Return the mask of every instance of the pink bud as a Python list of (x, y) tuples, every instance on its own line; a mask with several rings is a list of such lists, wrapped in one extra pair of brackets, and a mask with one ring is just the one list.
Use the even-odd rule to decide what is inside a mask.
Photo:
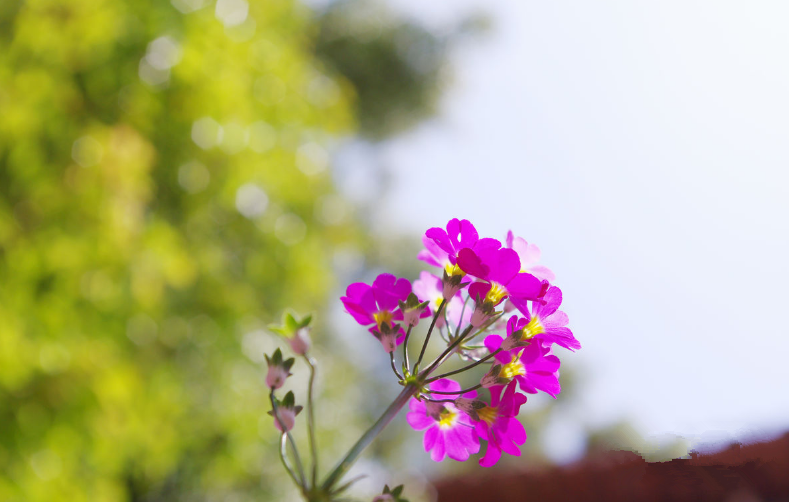
[(302, 328), (297, 330), (291, 338), (288, 338), (288, 342), (292, 351), (298, 355), (305, 355), (311, 347), (311, 340), (308, 332), (308, 328)]
[(478, 328), (482, 325), (488, 320), (492, 317), (489, 314), (485, 313), (483, 309), (478, 305), (477, 305), (471, 317), (470, 322), (473, 327)]
[(273, 389), (277, 389), (281, 387), (284, 383), (286, 379), (289, 375), (289, 373), (283, 366), (276, 365), (269, 366), (266, 378), (266, 382), (267, 386)]
[[(295, 424), (296, 412), (293, 408), (279, 407), (277, 415), (279, 416), (279, 420), (274, 419), (276, 428), (281, 432), (287, 432), (291, 430)], [(283, 431), (280, 425), (280, 420), (285, 428), (285, 430)]]
[(392, 331), (384, 334), (380, 334), (379, 340), (387, 353), (392, 353), (396, 349), (397, 341), (396, 343), (398, 333), (396, 331)]

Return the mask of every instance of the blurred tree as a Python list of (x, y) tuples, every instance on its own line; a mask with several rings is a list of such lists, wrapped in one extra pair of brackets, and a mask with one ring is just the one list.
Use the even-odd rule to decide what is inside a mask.
[(455, 28), (441, 34), (431, 32), (417, 24), (406, 22), (393, 16), (382, 3), (369, 0), (340, 0), (330, 4), (320, 17), (320, 30), (314, 47), (317, 55), (351, 82), (358, 94), (355, 104), (360, 125), (360, 132), (366, 139), (379, 140), (408, 129), (436, 112), (439, 98), (448, 79), (447, 64), (448, 49), (463, 36), (487, 30), (487, 18), (481, 15), (471, 16), (463, 21)]
[[(288, 305), (304, 311), (323, 305), (334, 280), (334, 250), (364, 246), (365, 240), (348, 203), (334, 192), (327, 165), (333, 140), (354, 130), (353, 98), (358, 95), (361, 112), (369, 109), (369, 98), (414, 101), (408, 109), (421, 118), (430, 110), (426, 100), (406, 96), (437, 71), (437, 54), (396, 96), (373, 87), (385, 84), (373, 66), (371, 76), (352, 66), (336, 66), (347, 78), (336, 78), (315, 56), (309, 34), (319, 31), (310, 11), (291, 0), (176, 0), (150, 3), (139, 0), (4, 0), (0, 5), (0, 422), (0, 501), (205, 500), (234, 495), (237, 500), (284, 500), (290, 492), (283, 487), (258, 364), (274, 343), (262, 327)], [(367, 418), (339, 417), (333, 409), (324, 422), (327, 459)], [(353, 374), (330, 359), (324, 368), (341, 387)], [(429, 35), (412, 27), (394, 25), (401, 40)], [(387, 64), (402, 67), (405, 56), (393, 56), (388, 46)], [(317, 332), (318, 350), (337, 353)]]

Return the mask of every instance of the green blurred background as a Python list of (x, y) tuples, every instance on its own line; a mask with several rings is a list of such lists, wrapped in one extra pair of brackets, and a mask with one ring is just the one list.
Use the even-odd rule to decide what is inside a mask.
[[(315, 353), (320, 362), (318, 386), (321, 462), (325, 472), (398, 392), (385, 360), (359, 354), (352, 341), (366, 332), (332, 333), (331, 311), (338, 311), (337, 293), (350, 281), (369, 279), (383, 269), (416, 279), (418, 235), (397, 236), (369, 228), (364, 209), (335, 190), (331, 156), (345, 142), (360, 142), (372, 147), (433, 115), (448, 80), (448, 56), (457, 40), (482, 31), (484, 18), (469, 18), (448, 32), (434, 33), (371, 2), (343, 1), (314, 10), (293, 0), (3, 0), (0, 4), (0, 501), (259, 501), (296, 499), (277, 458), (277, 436), (269, 417), (262, 355), (284, 344), (264, 328), (286, 308), (316, 312)], [(398, 423), (373, 445), (359, 469), (376, 482), (408, 483), (406, 495), (415, 500), (431, 497), (423, 473), (474, 469), (477, 463), (432, 465), (420, 447), (421, 438)], [(555, 405), (552, 401), (526, 416), (530, 437), (522, 464), (546, 463), (540, 448), (540, 430)], [(625, 426), (590, 437), (590, 448), (637, 443), (636, 434)], [(289, 385), (303, 403), (306, 372), (299, 362)], [(572, 399), (573, 372), (563, 371), (564, 400)]]
[[(137, 0), (2, 0), (0, 10), (0, 501), (286, 500), (294, 496), (279, 465), (263, 380), (263, 354), (279, 343), (264, 329), (286, 307), (319, 313), (314, 338), (320, 363), (321, 443), (326, 468), (369, 423), (377, 405), (356, 391), (355, 373), (321, 317), (338, 285), (337, 256), (359, 256), (361, 269), (371, 269), (386, 261), (381, 245), (370, 242), (356, 207), (335, 192), (329, 163), (335, 146), (354, 137), (373, 143), (409, 128), (435, 111), (449, 37), (439, 38), (373, 4), (340, 2), (318, 13), (292, 0), (179, 0), (152, 2)], [(420, 50), (419, 66), (406, 57), (412, 44)], [(292, 387), (303, 397), (304, 378), (296, 376)]]

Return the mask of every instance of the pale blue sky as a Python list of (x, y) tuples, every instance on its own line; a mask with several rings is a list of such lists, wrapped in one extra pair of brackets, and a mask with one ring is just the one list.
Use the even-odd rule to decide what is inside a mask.
[[(393, 171), (393, 187), (377, 213), (381, 226), (421, 232), (454, 216), (471, 219), (482, 233), (502, 237), (508, 228), (543, 248), (543, 262), (556, 272), (575, 334), (585, 347), (578, 354), (561, 353), (567, 363), (584, 369), (583, 398), (556, 437), (570, 437), (582, 425), (598, 426), (629, 417), (648, 437), (679, 433), (695, 444), (726, 438), (743, 438), (789, 428), (789, 330), (787, 324), (789, 233), (789, 57), (789, 3), (756, 1), (584, 1), (564, 2), (455, 0), (438, 2), (391, 0), (390, 5), (441, 30), (464, 14), (483, 7), (493, 16), (494, 30), (487, 38), (463, 45), (454, 55), (455, 81), (447, 91), (440, 117), (370, 154)], [(557, 448), (571, 452), (573, 447), (558, 441)]]

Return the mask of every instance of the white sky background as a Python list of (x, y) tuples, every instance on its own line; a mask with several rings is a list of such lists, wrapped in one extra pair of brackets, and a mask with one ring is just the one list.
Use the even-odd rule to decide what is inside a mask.
[(451, 1), (390, 0), (391, 6), (441, 30), (464, 14), (485, 8), (495, 23), (491, 34), (461, 48), (454, 56), (456, 80), (445, 96), (442, 115), (416, 131), (388, 143), (375, 155), (391, 169), (394, 184), (379, 212), (380, 226), (420, 233), (453, 217), (469, 218), (483, 234), (502, 238), (508, 227), (543, 249), (543, 262), (556, 272), (573, 330), (584, 346), (576, 355), (562, 350), (563, 361), (583, 370), (582, 395), (574, 420), (556, 433), (558, 456), (573, 454), (572, 427), (604, 425), (626, 417), (648, 436), (679, 434), (697, 444), (725, 438), (746, 438), (789, 428), (789, 329), (787, 323), (789, 232), (789, 3), (782, 1), (586, 1), (564, 2), (455, 0)]

